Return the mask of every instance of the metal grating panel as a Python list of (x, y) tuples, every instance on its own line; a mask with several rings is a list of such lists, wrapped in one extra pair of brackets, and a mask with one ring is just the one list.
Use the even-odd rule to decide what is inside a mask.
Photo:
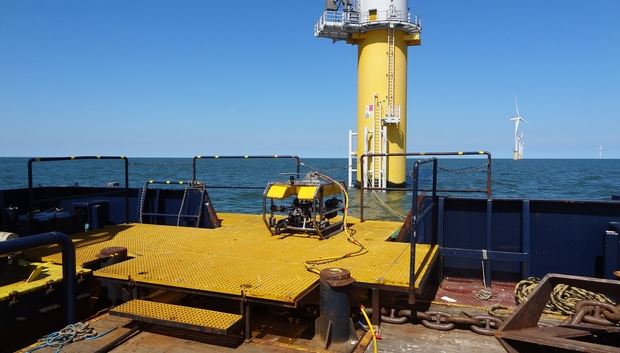
[(228, 330), (240, 322), (243, 317), (239, 315), (183, 306), (140, 300), (133, 300), (111, 309), (110, 314), (112, 315), (130, 318), (134, 320), (163, 325), (214, 333), (226, 335)]
[[(21, 272), (25, 276), (14, 283), (3, 283), (0, 286), (0, 301), (9, 300), (11, 297), (10, 293), (14, 291), (21, 295), (39, 290), (45, 289), (49, 280), (57, 284), (62, 283), (63, 279), (62, 266), (56, 264), (50, 263), (33, 262), (24, 260), (20, 260), (19, 264)], [(40, 267), (42, 271), (37, 277), (32, 278), (30, 282), (23, 280), (38, 267)], [(87, 274), (91, 272), (91, 270), (80, 266), (76, 266), (76, 274), (82, 273)]]
[[(134, 224), (109, 227), (75, 236), (77, 262), (82, 265), (93, 261), (100, 250), (106, 247), (121, 246), (127, 247), (129, 256), (135, 258), (95, 271), (97, 277), (125, 280), (131, 279), (137, 283), (152, 284), (239, 296), (243, 293), (248, 297), (288, 303), (294, 303), (318, 282), (318, 276), (305, 270), (304, 261), (319, 257), (339, 256), (356, 251), (358, 247), (348, 242), (344, 233), (323, 240), (304, 234), (281, 236), (272, 236), (265, 226), (260, 215), (234, 214), (217, 214), (223, 220), (221, 229), (203, 229), (145, 224)], [(409, 244), (384, 241), (403, 224), (398, 222), (367, 221), (362, 223), (351, 216), (348, 221), (355, 232), (355, 238), (364, 244), (369, 250), (367, 254), (330, 263), (319, 268), (336, 266), (349, 269), (357, 282), (402, 287), (408, 287), (410, 248)], [(436, 249), (419, 243), (416, 247), (416, 264), (417, 278), (422, 278), (430, 261), (437, 255)], [(62, 262), (59, 248), (39, 248), (38, 256), (46, 261)], [(28, 253), (29, 259), (36, 254)]]

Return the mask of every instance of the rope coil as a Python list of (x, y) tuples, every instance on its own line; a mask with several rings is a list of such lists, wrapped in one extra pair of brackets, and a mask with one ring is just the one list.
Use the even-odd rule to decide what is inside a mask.
[[(615, 305), (614, 301), (608, 297), (602, 294), (589, 291), (583, 289), (562, 284), (558, 284), (554, 288), (549, 300), (543, 312), (548, 314), (565, 315), (571, 315), (575, 314), (575, 304), (580, 301), (585, 300), (591, 300)], [(529, 277), (528, 279), (520, 281), (515, 287), (514, 293), (515, 301), (517, 305), (524, 301), (529, 294), (539, 283), (541, 279), (534, 277)]]
[(55, 353), (60, 352), (65, 345), (82, 340), (92, 340), (103, 336), (116, 329), (116, 327), (109, 330), (103, 333), (99, 334), (87, 323), (78, 322), (78, 323), (68, 325), (59, 331), (54, 332), (40, 339), (39, 338), (40, 345), (26, 351), (25, 353), (29, 353), (42, 348), (49, 347), (58, 347)]

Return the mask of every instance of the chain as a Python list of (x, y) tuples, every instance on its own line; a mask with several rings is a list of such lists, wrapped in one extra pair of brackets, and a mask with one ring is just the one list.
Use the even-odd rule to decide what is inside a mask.
[(131, 162), (130, 165), (137, 166), (154, 166), (158, 167), (181, 166), (190, 166), (194, 164), (192, 162), (180, 163), (147, 163), (135, 162)]
[(458, 170), (442, 167), (438, 165), (437, 168), (442, 171), (457, 174), (465, 174), (474, 172), (488, 166), (489, 164), (490, 163), (486, 162), (485, 163), (477, 167), (472, 168), (470, 169)]
[(177, 226), (181, 225), (180, 224), (181, 215), (182, 213), (184, 204), (186, 199), (187, 191), (190, 186), (189, 183), (186, 188), (185, 187), (184, 192), (180, 207), (177, 219)]
[(482, 276), (482, 280), (485, 287), (486, 288), (482, 289), (475, 294), (474, 298), (477, 300), (487, 300), (491, 298), (493, 294), (486, 286), (485, 263), (488, 260), (487, 255), (487, 251), (486, 249), (482, 249), (483, 259), (481, 260)]
[(604, 326), (617, 326), (620, 321), (620, 306), (615, 306), (611, 304), (593, 300), (585, 300), (575, 303), (575, 314), (567, 318), (561, 325), (576, 325), (582, 323), (582, 322)]
[(473, 332), (485, 335), (494, 335), (495, 330), (500, 327), (503, 323), (501, 319), (494, 317), (485, 315), (475, 316), (470, 316), (462, 312), (460, 315), (453, 315), (446, 312), (438, 311), (428, 311), (426, 312), (418, 312), (417, 316), (425, 327), (445, 331), (455, 328), (457, 324), (460, 325), (468, 325)]
[(463, 312), (458, 315), (453, 315), (449, 313), (441, 311), (412, 312), (412, 310), (404, 310), (396, 311), (396, 309), (390, 309), (389, 315), (386, 309), (382, 307), (381, 314), (382, 321), (395, 324), (401, 324), (407, 322), (409, 317), (414, 316), (421, 321), (422, 325), (428, 328), (445, 331), (452, 330), (458, 326), (468, 326), (473, 332), (485, 335), (494, 335), (495, 330), (502, 326), (503, 322), (500, 318), (485, 315), (471, 316)]
[(143, 214), (143, 209), (145, 200), (145, 196), (147, 191), (147, 185), (145, 185), (142, 190), (142, 193), (140, 202), (139, 217), (139, 223), (143, 223), (143, 218), (142, 220)]
[(319, 171), (323, 173), (332, 173), (338, 171), (344, 170), (348, 170), (351, 166), (350, 165), (343, 167), (331, 169), (325, 169), (317, 168), (313, 166), (300, 162), (300, 166), (301, 165), (312, 171)]

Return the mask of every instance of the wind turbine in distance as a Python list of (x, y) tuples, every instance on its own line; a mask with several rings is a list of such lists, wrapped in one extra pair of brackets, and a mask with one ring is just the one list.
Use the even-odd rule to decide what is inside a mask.
[(519, 159), (522, 159), (523, 157), (524, 144), (523, 139), (523, 132), (521, 132), (520, 136), (519, 134), (518, 153)]
[(522, 145), (523, 143), (518, 134), (519, 122), (522, 121), (528, 124), (530, 124), (520, 116), (517, 103), (516, 94), (514, 94), (516, 110), (516, 117), (510, 117), (510, 120), (515, 121), (514, 144), (513, 156), (513, 160), (522, 159)]
[(599, 159), (603, 158), (602, 157), (602, 143), (599, 148)]

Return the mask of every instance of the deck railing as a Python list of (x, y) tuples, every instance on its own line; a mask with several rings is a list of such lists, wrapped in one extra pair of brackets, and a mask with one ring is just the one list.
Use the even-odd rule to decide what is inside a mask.
[[(487, 167), (486, 189), (436, 189), (436, 171), (434, 171), (434, 192), (449, 192), (472, 193), (485, 193), (489, 199), (491, 196), (491, 156), (490, 152), (484, 151), (478, 151), (476, 152), (418, 152), (396, 153), (370, 153), (364, 154), (359, 157), (359, 161), (360, 165), (359, 170), (363, 172), (366, 158), (376, 157), (397, 157), (422, 156), (426, 157), (431, 156), (459, 156), (486, 155), (487, 159), (486, 167)], [(417, 175), (413, 177), (413, 172), (416, 172), (415, 167), (411, 174), (414, 179), (416, 190), (412, 188), (378, 187), (367, 186), (364, 182), (360, 182), (360, 220), (364, 222), (364, 190), (399, 191), (413, 191), (414, 204), (417, 199), (417, 191), (427, 192), (432, 190), (418, 190)], [(362, 174), (362, 181), (367, 179)], [(436, 164), (434, 168), (439, 168)]]
[[(259, 155), (227, 156), (221, 156), (217, 155), (211, 156), (203, 156), (199, 155), (194, 157), (192, 162), (193, 168), (192, 181), (196, 181), (197, 169), (197, 160), (202, 159), (282, 159), (291, 158), (296, 160), (296, 173), (298, 177), (300, 174), (300, 169), (301, 161), (299, 157), (295, 155)], [(253, 185), (237, 186), (227, 186), (209, 185), (209, 188), (223, 188), (256, 189), (264, 189), (266, 185), (258, 186)]]
[[(123, 156), (73, 156), (69, 157), (57, 157), (31, 158), (28, 162), (28, 201), (29, 206), (28, 220), (31, 232), (34, 228), (34, 219), (33, 215), (34, 209), (33, 171), (33, 163), (38, 162), (63, 161), (84, 160), (116, 160), (120, 159), (124, 160), (125, 176), (125, 210), (126, 222), (129, 223), (129, 180), (128, 169), (129, 163), (127, 157)], [(89, 196), (93, 196), (105, 194), (109, 194), (109, 192), (104, 193), (98, 193), (95, 195), (86, 195)]]

